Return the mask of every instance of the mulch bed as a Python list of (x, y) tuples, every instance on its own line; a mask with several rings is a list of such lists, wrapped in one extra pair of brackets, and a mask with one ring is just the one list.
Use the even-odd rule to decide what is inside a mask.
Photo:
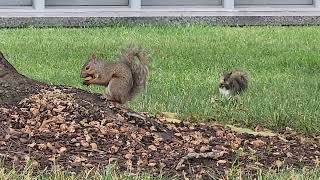
[(26, 163), (32, 160), (32, 166), (36, 169), (50, 169), (54, 167), (76, 172), (90, 168), (101, 168), (116, 162), (120, 170), (124, 171), (128, 170), (133, 173), (146, 172), (155, 176), (162, 175), (172, 177), (193, 179), (198, 177), (207, 178), (224, 176), (230, 168), (241, 168), (245, 174), (254, 174), (260, 169), (302, 168), (307, 166), (313, 168), (319, 165), (320, 149), (320, 137), (301, 135), (291, 131), (274, 136), (260, 136), (244, 133), (238, 133), (223, 125), (203, 123), (196, 124), (187, 122), (173, 123), (167, 122), (166, 118), (152, 116), (146, 113), (138, 113), (118, 104), (102, 101), (98, 95), (74, 88), (59, 86), (52, 86), (33, 81), (20, 74), (2, 57), (0, 63), (0, 155), (6, 167), (21, 170), (25, 167)]

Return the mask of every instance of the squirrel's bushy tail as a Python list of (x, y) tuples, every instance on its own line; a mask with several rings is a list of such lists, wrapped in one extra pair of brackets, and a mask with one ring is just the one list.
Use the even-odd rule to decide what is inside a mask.
[[(147, 77), (149, 70), (147, 64), (147, 55), (144, 49), (141, 48), (133, 45), (129, 45), (122, 53), (121, 58), (121, 60), (125, 63), (131, 68), (133, 79), (133, 85), (129, 97), (131, 99), (140, 92), (145, 89)], [(140, 61), (138, 63), (134, 62), (136, 56), (139, 60)]]
[(241, 70), (236, 70), (232, 73), (231, 77), (236, 81), (239, 86), (239, 91), (241, 91), (247, 88), (248, 84), (248, 75), (245, 71)]

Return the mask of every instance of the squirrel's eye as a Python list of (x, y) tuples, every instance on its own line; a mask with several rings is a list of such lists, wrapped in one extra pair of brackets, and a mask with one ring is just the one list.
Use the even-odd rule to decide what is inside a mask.
[(89, 70), (89, 66), (86, 66), (85, 70)]

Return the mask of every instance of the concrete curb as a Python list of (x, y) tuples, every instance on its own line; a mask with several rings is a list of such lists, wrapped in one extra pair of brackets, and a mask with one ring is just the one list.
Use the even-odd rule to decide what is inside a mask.
[(177, 25), (196, 24), (215, 25), (242, 26), (248, 25), (246, 26), (279, 25), (320, 25), (320, 16), (205, 16), (173, 17), (165, 17), (160, 17), (0, 17), (0, 27), (70, 27), (87, 27), (110, 26), (125, 24), (130, 25)]

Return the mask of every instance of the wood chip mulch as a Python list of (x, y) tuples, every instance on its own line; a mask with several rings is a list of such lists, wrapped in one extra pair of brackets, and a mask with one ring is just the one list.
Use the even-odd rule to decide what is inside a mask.
[(194, 124), (186, 122), (174, 123), (165, 122), (165, 118), (157, 117), (151, 117), (147, 114), (134, 112), (120, 105), (108, 103), (103, 107), (98, 107), (90, 102), (76, 100), (68, 88), (51, 88), (29, 96), (20, 101), (16, 106), (8, 105), (0, 108), (0, 155), (7, 167), (14, 167), (21, 170), (31, 158), (33, 167), (40, 169), (51, 168), (55, 165), (60, 168), (76, 172), (86, 168), (101, 167), (116, 162), (121, 170), (129, 170), (133, 172), (146, 172), (155, 176), (160, 174), (171, 177), (215, 177), (224, 176), (231, 167), (241, 167), (247, 174), (253, 174), (260, 169), (275, 169), (289, 167), (293, 168), (314, 167), (319, 165), (320, 149), (320, 138), (302, 136), (296, 133), (289, 133), (276, 136), (268, 136), (264, 137), (237, 133), (224, 126), (216, 124)]

